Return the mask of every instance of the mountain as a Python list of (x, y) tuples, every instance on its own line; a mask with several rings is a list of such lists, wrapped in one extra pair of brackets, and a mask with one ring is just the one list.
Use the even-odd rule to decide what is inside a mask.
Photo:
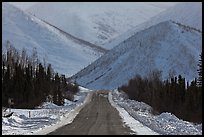
[(202, 2), (184, 2), (176, 5), (163, 12), (162, 12), (156, 16), (151, 18), (149, 23), (152, 25), (152, 24), (156, 24), (160, 22), (165, 21), (170, 19), (183, 24), (186, 25), (202, 30)]
[(85, 87), (92, 89), (114, 89), (124, 84), (127, 84), (128, 81), (138, 74), (143, 77), (148, 76), (152, 71), (157, 70), (161, 71), (162, 79), (164, 80), (174, 75), (178, 76), (179, 74), (185, 77), (189, 81), (197, 77), (197, 66), (199, 58), (202, 48), (202, 33), (196, 29), (171, 21), (165, 21), (150, 27), (142, 31), (138, 32), (134, 35), (124, 41), (104, 55), (98, 59), (93, 63), (70, 78), (75, 81), (79, 84)]
[(4, 52), (5, 48), (6, 42), (8, 39), (14, 47), (19, 51), (25, 48), (30, 55), (34, 47), (37, 49), (39, 57), (42, 61), (44, 57), (47, 62), (52, 64), (53, 68), (60, 73), (62, 73), (68, 76), (72, 75), (95, 60), (106, 52), (106, 50), (103, 50), (100, 46), (100, 48), (83, 40), (76, 38), (69, 34), (64, 32), (56, 27), (50, 25), (42, 21), (35, 17), (30, 15), (11, 5), (7, 3), (2, 3), (2, 46)]
[(184, 2), (177, 4), (160, 13), (155, 16), (152, 17), (147, 21), (138, 25), (135, 27), (127, 31), (114, 39), (113, 39), (107, 43), (103, 47), (107, 49), (110, 49), (117, 45), (121, 42), (138, 32), (147, 28), (153, 25), (155, 25), (161, 22), (171, 20), (182, 23), (182, 24), (196, 28), (200, 30), (202, 30), (202, 3), (200, 2)]
[(104, 44), (126, 31), (139, 24), (140, 24), (164, 10), (176, 4), (174, 3), (163, 3), (161, 2), (156, 4), (151, 2), (126, 2), (128, 3), (120, 2), (62, 2), (43, 2), (33, 6), (29, 9), (27, 11), (32, 14), (43, 20), (44, 20), (66, 32), (67, 32), (74, 36), (84, 40), (89, 41), (89, 42), (103, 47)]

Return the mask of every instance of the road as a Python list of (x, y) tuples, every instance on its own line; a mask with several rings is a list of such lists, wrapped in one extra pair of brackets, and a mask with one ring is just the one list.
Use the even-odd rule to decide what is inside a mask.
[(78, 115), (75, 118), (72, 123), (64, 126), (48, 134), (51, 135), (128, 135), (132, 133), (134, 133), (127, 127), (125, 127), (120, 116), (119, 117), (119, 112), (112, 106), (111, 105), (108, 100), (108, 91), (98, 91), (93, 93), (91, 100), (87, 105), (82, 108)]

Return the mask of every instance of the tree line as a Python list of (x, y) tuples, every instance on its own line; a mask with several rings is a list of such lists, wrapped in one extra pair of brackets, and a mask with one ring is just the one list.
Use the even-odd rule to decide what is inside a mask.
[(189, 82), (185, 80), (185, 78), (180, 75), (176, 77), (174, 77), (164, 81), (161, 80), (161, 72), (157, 71), (152, 72), (152, 74), (146, 78), (142, 78), (138, 75), (134, 78), (129, 81), (127, 85), (124, 85), (118, 88), (118, 89), (123, 91), (127, 93), (130, 99), (131, 99), (144, 102), (150, 105), (154, 110), (155, 111), (159, 113), (166, 112), (170, 112), (177, 116), (179, 118), (184, 120), (193, 122), (198, 123), (202, 123), (202, 53), (201, 53), (199, 62), (198, 66), (199, 66), (198, 72), (199, 76), (200, 77), (196, 78), (189, 83)]
[(2, 107), (8, 107), (8, 98), (12, 98), (14, 102), (13, 107), (16, 108), (34, 108), (44, 102), (49, 101), (54, 103), (58, 105), (63, 105), (65, 98), (70, 100), (74, 100), (74, 94), (79, 91), (78, 85), (73, 84), (66, 81), (65, 75), (60, 75), (54, 71), (50, 64), (46, 65), (46, 63), (42, 64), (38, 59), (37, 50), (34, 48), (31, 56), (28, 56), (25, 49), (22, 50), (21, 54), (13, 47), (9, 41), (6, 42), (6, 52), (2, 54)]

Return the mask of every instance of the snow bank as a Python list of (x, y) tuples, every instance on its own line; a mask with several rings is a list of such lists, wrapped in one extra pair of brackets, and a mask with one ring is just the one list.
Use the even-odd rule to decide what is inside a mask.
[(65, 100), (65, 105), (63, 106), (58, 106), (52, 103), (46, 102), (36, 109), (11, 109), (12, 113), (13, 111), (14, 113), (11, 117), (7, 118), (2, 118), (2, 134), (5, 135), (29, 135), (27, 134), (43, 135), (47, 134), (64, 125), (71, 123), (76, 116), (79, 112), (90, 100), (92, 93), (88, 93), (88, 89), (82, 88), (85, 90), (80, 90), (80, 92), (76, 94), (77, 98), (77, 102), (72, 102), (68, 100)]
[(148, 105), (142, 102), (140, 102), (132, 100), (126, 98), (122, 98), (124, 97), (123, 93), (117, 91), (119, 90), (115, 90), (111, 93), (113, 97), (114, 98), (112, 98), (115, 103), (116, 104), (124, 109), (133, 117), (144, 125), (148, 127), (154, 131), (160, 134), (165, 135), (202, 135), (202, 124), (196, 124), (179, 119), (174, 115), (170, 113), (166, 112), (159, 115), (152, 115), (151, 112), (152, 108)]
[(137, 135), (157, 135), (159, 134), (153, 131), (149, 128), (143, 125), (138, 121), (133, 118), (133, 117), (129, 115), (127, 111), (123, 108), (118, 106), (112, 99), (112, 95), (110, 91), (109, 93), (109, 96), (108, 97), (109, 101), (113, 107), (114, 107), (118, 110), (120, 115), (123, 119), (125, 124), (130, 127), (131, 130), (135, 132), (136, 132)]
[(35, 133), (33, 134), (36, 135), (45, 135), (63, 126), (71, 123), (83, 107), (90, 101), (92, 94), (93, 93), (89, 93), (84, 101), (81, 105), (79, 105), (73, 109), (68, 113), (67, 113), (55, 124), (43, 129), (41, 129)]

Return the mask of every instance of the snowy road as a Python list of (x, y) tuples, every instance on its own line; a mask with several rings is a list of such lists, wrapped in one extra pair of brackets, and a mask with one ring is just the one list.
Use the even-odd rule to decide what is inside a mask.
[(96, 91), (98, 92), (94, 92), (91, 100), (80, 112), (76, 117), (72, 123), (62, 127), (49, 134), (54, 135), (63, 135), (67, 134), (71, 135), (75, 134), (88, 135), (98, 135), (102, 134), (109, 135), (124, 135), (133, 134), (133, 130), (132, 132), (128, 127), (125, 127), (120, 116), (119, 117), (119, 112), (109, 103), (108, 98), (108, 92), (106, 91)]

